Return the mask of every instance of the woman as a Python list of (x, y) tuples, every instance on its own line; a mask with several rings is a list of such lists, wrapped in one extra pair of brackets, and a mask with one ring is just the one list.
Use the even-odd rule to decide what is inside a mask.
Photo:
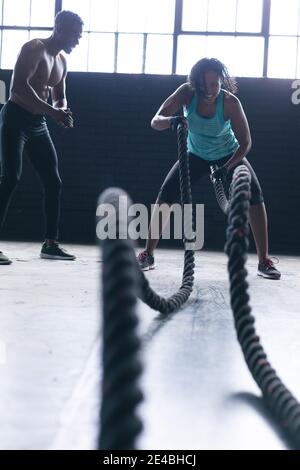
[[(203, 176), (210, 173), (210, 165), (215, 164), (222, 168), (218, 172), (218, 176), (224, 176), (230, 182), (236, 166), (242, 164), (247, 166), (251, 174), (250, 225), (254, 236), (258, 257), (258, 275), (270, 279), (279, 279), (282, 275), (275, 267), (268, 253), (268, 239), (267, 216), (261, 187), (253, 169), (246, 158), (251, 146), (251, 138), (248, 123), (240, 101), (234, 94), (237, 89), (235, 80), (229, 77), (227, 69), (219, 60), (204, 58), (197, 62), (192, 68), (187, 82), (182, 85), (170, 96), (166, 99), (157, 112), (151, 122), (152, 129), (161, 131), (173, 127), (180, 119), (188, 128), (188, 148), (191, 180), (192, 184), (198, 181)], [(177, 161), (168, 174), (160, 190), (156, 203), (156, 212), (162, 203), (166, 203), (171, 206), (180, 197), (179, 180), (179, 165)], [(139, 254), (138, 259), (141, 269), (146, 270), (155, 268), (153, 253), (159, 240), (151, 237), (150, 229), (145, 250)], [(174, 116), (182, 107), (184, 111), (184, 117)], [(153, 212), (152, 219), (158, 215)]]

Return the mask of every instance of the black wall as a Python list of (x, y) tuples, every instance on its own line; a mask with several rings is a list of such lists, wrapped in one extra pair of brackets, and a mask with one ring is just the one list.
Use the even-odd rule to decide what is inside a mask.
[[(157, 132), (151, 129), (150, 120), (161, 103), (175, 88), (185, 81), (185, 77), (178, 76), (127, 75), (115, 74), (69, 73), (67, 81), (67, 89), (69, 104), (74, 113), (76, 126), (73, 130), (63, 131), (50, 121), (49, 126), (59, 157), (60, 171), (64, 185), (62, 202), (61, 239), (74, 242), (93, 242), (95, 238), (95, 212), (97, 197), (102, 190), (111, 185), (120, 186), (128, 191), (134, 201), (149, 205), (154, 202), (163, 178), (176, 159), (176, 138), (169, 131)], [(292, 90), (292, 80), (248, 79), (238, 79), (239, 89), (238, 96), (242, 102), (250, 124), (253, 145), (249, 158), (257, 173), (264, 192), (269, 218), (271, 252), (299, 253), (300, 155), (299, 129), (300, 125), (300, 105), (294, 105), (291, 100)], [(23, 177), (12, 202), (1, 239), (43, 239), (42, 203), (42, 193), (36, 177), (29, 163), (25, 158)], [(225, 220), (216, 203), (210, 182), (206, 178), (193, 191), (194, 202), (205, 203), (205, 248), (222, 248), (224, 241)], [(0, 71), (0, 80), (4, 80), (8, 87), (11, 75), (10, 71)]]

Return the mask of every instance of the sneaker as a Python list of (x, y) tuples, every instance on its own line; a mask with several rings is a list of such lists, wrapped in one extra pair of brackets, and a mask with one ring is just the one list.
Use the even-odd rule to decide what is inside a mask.
[(40, 255), (40, 257), (44, 259), (65, 260), (75, 260), (76, 258), (75, 256), (68, 253), (65, 249), (61, 248), (60, 247), (58, 243), (56, 243), (49, 245), (45, 242), (42, 247)]
[(8, 265), (12, 263), (12, 261), (8, 258), (1, 252), (0, 253), (0, 265)]
[[(275, 268), (274, 263), (271, 258), (266, 258), (266, 260), (260, 263), (259, 262), (258, 268), (257, 275), (265, 278), (272, 279), (280, 279), (281, 275), (280, 271), (279, 270)], [(276, 264), (280, 261), (276, 258), (275, 259), (277, 259)]]
[(154, 257), (150, 254), (149, 254), (147, 250), (144, 250), (137, 256), (137, 260), (139, 264), (140, 269), (144, 271), (151, 270), (155, 268)]

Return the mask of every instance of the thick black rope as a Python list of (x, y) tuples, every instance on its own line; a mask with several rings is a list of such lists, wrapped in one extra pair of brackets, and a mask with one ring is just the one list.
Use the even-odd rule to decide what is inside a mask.
[[(175, 294), (168, 298), (164, 298), (158, 295), (150, 286), (148, 281), (143, 272), (141, 272), (141, 282), (142, 294), (141, 299), (152, 308), (164, 314), (173, 312), (181, 307), (188, 299), (193, 289), (194, 275), (194, 251), (189, 249), (185, 249), (183, 275), (181, 287)], [(188, 234), (193, 226), (192, 199), (189, 168), (189, 161), (187, 151), (187, 129), (180, 123), (177, 128), (178, 155), (179, 161), (180, 188), (181, 194), (181, 203), (183, 208), (185, 204), (189, 204), (191, 211), (185, 211), (184, 226), (184, 233)], [(184, 240), (184, 242), (193, 242), (193, 240)]]
[(230, 191), (231, 195), (228, 220), (227, 239), (225, 250), (229, 258), (228, 265), (230, 284), (231, 305), (234, 317), (236, 331), (247, 365), (254, 379), (261, 390), (266, 403), (284, 431), (289, 435), (296, 447), (300, 450), (300, 405), (294, 397), (282, 382), (270, 364), (255, 330), (255, 320), (251, 313), (251, 309), (249, 305), (248, 284), (246, 280), (247, 274), (245, 267), (248, 247), (250, 184), (251, 177), (247, 168), (243, 165), (236, 168), (231, 185)]
[(130, 239), (118, 239), (118, 234), (128, 230), (127, 221), (118, 211), (119, 196), (128, 197), (125, 192), (116, 188), (112, 188), (104, 192), (98, 203), (103, 204), (110, 204), (116, 209), (117, 239), (113, 240), (107, 239), (101, 241), (103, 261), (102, 279), (103, 293), (103, 346), (102, 355), (103, 373), (100, 421), (99, 449), (122, 450), (130, 450), (135, 449), (135, 441), (142, 428), (141, 420), (136, 416), (136, 408), (143, 398), (138, 383), (142, 368), (139, 358), (140, 342), (137, 332), (138, 319), (136, 313), (136, 304), (139, 293), (139, 279), (133, 243)]
[(229, 208), (229, 204), (224, 187), (223, 183), (221, 179), (217, 179), (213, 177), (213, 173), (218, 167), (215, 165), (211, 165), (210, 170), (211, 168), (211, 180), (213, 184), (214, 189), (216, 198), (219, 205), (222, 211), (226, 214), (228, 214)]
[[(185, 245), (184, 267), (182, 284), (178, 292), (169, 298), (165, 299), (156, 294), (150, 287), (147, 279), (138, 267), (132, 242), (128, 236), (124, 239), (119, 239), (119, 233), (128, 234), (127, 210), (119, 211), (120, 196), (124, 196), (130, 206), (130, 202), (126, 193), (118, 188), (112, 188), (105, 191), (99, 200), (99, 204), (110, 204), (115, 208), (116, 220), (110, 220), (110, 225), (116, 224), (116, 239), (105, 238), (101, 243), (103, 262), (102, 286), (103, 294), (103, 351), (102, 355), (103, 369), (102, 396), (100, 418), (100, 425), (99, 448), (113, 450), (134, 449), (136, 439), (142, 428), (141, 422), (136, 415), (136, 409), (143, 397), (138, 385), (138, 381), (142, 368), (138, 357), (140, 350), (140, 343), (136, 331), (138, 320), (135, 312), (137, 296), (141, 297), (148, 305), (164, 314), (174, 312), (189, 298), (193, 288), (194, 258), (194, 252)], [(190, 234), (193, 226), (192, 200), (190, 183), (189, 166), (186, 144), (186, 129), (180, 123), (177, 129), (181, 198), (182, 205), (189, 204), (190, 211), (185, 210), (184, 225), (184, 234)], [(193, 243), (192, 234), (183, 242)]]

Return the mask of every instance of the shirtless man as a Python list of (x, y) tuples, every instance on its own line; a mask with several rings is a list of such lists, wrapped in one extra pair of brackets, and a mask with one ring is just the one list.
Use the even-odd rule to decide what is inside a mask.
[[(12, 195), (21, 176), (23, 151), (26, 151), (42, 183), (44, 190), (44, 211), (46, 226), (45, 237), (40, 256), (47, 259), (74, 260), (75, 256), (70, 254), (58, 245), (58, 230), (60, 207), (61, 181), (58, 170), (57, 155), (47, 127), (45, 115), (49, 116), (60, 126), (67, 129), (73, 127), (73, 120), (71, 111), (67, 107), (67, 103), (65, 91), (65, 81), (67, 73), (67, 66), (65, 56), (60, 52), (71, 53), (72, 49), (77, 46), (81, 37), (83, 23), (80, 17), (71, 11), (61, 11), (56, 16), (54, 29), (52, 35), (45, 39), (34, 39), (24, 44), (18, 57), (12, 76), (9, 101), (3, 106), (0, 115), (0, 152), (1, 172), (0, 195), (0, 229), (3, 224)], [(0, 251), (0, 264), (10, 264), (11, 260)], [(47, 102), (50, 95), (52, 99), (52, 106)]]

